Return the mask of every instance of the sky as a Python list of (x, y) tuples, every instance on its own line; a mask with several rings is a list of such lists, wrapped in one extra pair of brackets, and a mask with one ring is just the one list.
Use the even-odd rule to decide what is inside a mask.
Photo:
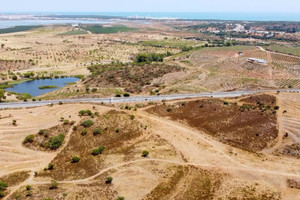
[(300, 13), (300, 0), (0, 0), (0, 12), (274, 12), (287, 12)]

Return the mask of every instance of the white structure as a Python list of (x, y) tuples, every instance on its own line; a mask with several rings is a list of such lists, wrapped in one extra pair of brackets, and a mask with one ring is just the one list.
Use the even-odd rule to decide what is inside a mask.
[(252, 63), (265, 64), (267, 64), (267, 61), (263, 59), (253, 58), (248, 58), (248, 61)]

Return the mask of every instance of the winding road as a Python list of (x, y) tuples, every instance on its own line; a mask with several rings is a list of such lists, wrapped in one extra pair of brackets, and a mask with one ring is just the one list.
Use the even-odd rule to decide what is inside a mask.
[(57, 104), (61, 102), (64, 103), (125, 103), (142, 102), (146, 102), (168, 100), (175, 100), (191, 98), (207, 97), (218, 98), (235, 97), (259, 93), (272, 92), (280, 91), (281, 92), (300, 92), (300, 89), (278, 89), (280, 90), (273, 89), (268, 90), (264, 90), (242, 91), (216, 92), (212, 93), (206, 93), (184, 94), (163, 95), (153, 96), (144, 96), (124, 97), (96, 98), (69, 99), (59, 100), (38, 101), (26, 102), (0, 103), (0, 109), (15, 108), (35, 107), (48, 105), (51, 104)]

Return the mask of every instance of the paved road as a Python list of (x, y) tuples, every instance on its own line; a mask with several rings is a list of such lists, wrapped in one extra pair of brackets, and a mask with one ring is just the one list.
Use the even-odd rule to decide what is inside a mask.
[(244, 91), (237, 91), (223, 92), (207, 93), (185, 94), (168, 95), (152, 96), (143, 96), (127, 97), (115, 98), (117, 97), (107, 98), (91, 98), (75, 99), (53, 100), (46, 101), (26, 102), (1, 103), (0, 104), (0, 109), (11, 108), (17, 108), (34, 107), (47, 105), (52, 104), (58, 104), (59, 102), (68, 103), (76, 103), (80, 102), (93, 103), (125, 103), (155, 101), (170, 100), (185, 99), (189, 98), (206, 97), (220, 98), (231, 97), (236, 97), (244, 95), (254, 94), (264, 92), (280, 91), (281, 92), (300, 92), (300, 89), (282, 89), (280, 90), (266, 90)]

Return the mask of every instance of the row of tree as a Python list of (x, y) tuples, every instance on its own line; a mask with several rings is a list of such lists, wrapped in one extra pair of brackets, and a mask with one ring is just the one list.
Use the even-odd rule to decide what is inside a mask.
[(136, 57), (136, 62), (139, 63), (146, 63), (159, 62), (163, 62), (164, 58), (172, 55), (172, 53), (168, 52), (164, 54), (152, 53), (139, 53)]

